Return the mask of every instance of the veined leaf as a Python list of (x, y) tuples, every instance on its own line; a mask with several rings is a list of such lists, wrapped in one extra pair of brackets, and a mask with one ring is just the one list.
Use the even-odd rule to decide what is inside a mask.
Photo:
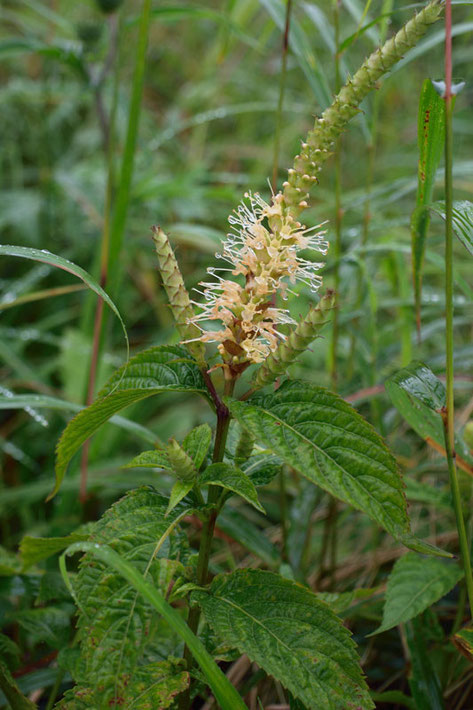
[(379, 628), (372, 635), (381, 633), (401, 623), (406, 622), (415, 617), (444, 596), (456, 585), (463, 575), (461, 568), (455, 562), (443, 560), (433, 557), (424, 558), (414, 553), (407, 553), (396, 562), (389, 578), (386, 593), (386, 600), (383, 612), (383, 619)]
[[(133, 586), (125, 582), (120, 574), (88, 554), (81, 560), (79, 573), (74, 583), (74, 592), (80, 612), (78, 621), (81, 654), (80, 675), (74, 679), (80, 687), (93, 689), (90, 706), (104, 707), (126, 694), (130, 675), (149, 658), (162, 658), (159, 619), (153, 609), (137, 593)], [(150, 488), (141, 488), (131, 492), (112, 506), (96, 524), (90, 539), (94, 545), (107, 545), (117, 552), (123, 560), (132, 562), (134, 567), (158, 589), (165, 594), (174, 575), (181, 572), (183, 566), (177, 560), (180, 549), (180, 539), (166, 534), (182, 510), (176, 509), (165, 519), (168, 501)]]
[(270, 572), (247, 569), (215, 577), (208, 591), (196, 591), (191, 595), (201, 606), (208, 622), (222, 639), (250, 657), (262, 668), (278, 680), (309, 707), (325, 710), (360, 710), (374, 707), (364, 682), (354, 644), (347, 629), (325, 603), (320, 601), (310, 590)]
[(156, 450), (144, 451), (135, 457), (127, 464), (122, 467), (126, 469), (131, 468), (160, 468), (166, 470), (170, 469), (170, 463), (166, 454), (163, 450), (154, 449)]
[(423, 84), (420, 97), (418, 117), (418, 146), (419, 150), (418, 179), (416, 206), (411, 219), (412, 254), (416, 311), (418, 328), (420, 328), (420, 315), (422, 272), (427, 236), (430, 220), (430, 213), (427, 207), (431, 201), (436, 172), (444, 145), (445, 121), (445, 109), (444, 102), (434, 88), (430, 79), (426, 79)]
[[(438, 450), (444, 451), (444, 427), (440, 411), (445, 404), (445, 391), (443, 385), (427, 366), (420, 362), (414, 361), (389, 378), (385, 384), (386, 390), (394, 405), (416, 433), (429, 443), (433, 442)], [(473, 464), (473, 457), (462, 438), (456, 433), (455, 438), (455, 446), (458, 464), (472, 468)]]
[(23, 568), (25, 569), (65, 549), (72, 543), (88, 539), (93, 528), (93, 523), (85, 525), (80, 529), (64, 537), (56, 537), (46, 538), (25, 536), (20, 543), (20, 553), (23, 563)]
[(427, 551), (427, 546), (411, 537), (403, 483), (396, 461), (376, 431), (348, 404), (338, 396), (320, 387), (308, 383), (286, 382), (273, 394), (256, 394), (246, 402), (230, 402), (229, 407), (235, 417), (277, 455), (301, 474), (333, 495), (367, 514), (396, 538), (408, 546), (419, 545)]
[[(452, 221), (454, 232), (468, 251), (473, 255), (473, 203), (469, 201), (465, 200), (463, 201), (454, 201), (452, 211)], [(432, 204), (431, 209), (445, 220), (445, 203), (440, 201)]]
[(180, 346), (156, 346), (148, 349), (131, 358), (128, 363), (116, 371), (98, 395), (98, 399), (89, 407), (81, 411), (68, 425), (62, 435), (57, 447), (56, 470), (56, 484), (49, 497), (53, 497), (59, 488), (70, 460), (74, 454), (87, 439), (99, 429), (101, 425), (122, 409), (147, 397), (167, 391), (186, 391), (200, 394), (205, 397), (209, 396), (197, 364), (190, 357), (186, 349)]
[(239, 495), (246, 500), (258, 510), (264, 513), (264, 509), (259, 502), (255, 486), (249, 476), (240, 469), (232, 465), (225, 463), (214, 463), (207, 467), (198, 480), (199, 485), (215, 485), (220, 486)]

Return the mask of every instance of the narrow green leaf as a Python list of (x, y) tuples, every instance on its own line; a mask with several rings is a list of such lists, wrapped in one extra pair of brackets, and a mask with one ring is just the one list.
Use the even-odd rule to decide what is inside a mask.
[(8, 669), (4, 663), (0, 661), (0, 688), (9, 703), (12, 710), (36, 710), (36, 705), (27, 699), (20, 691), (15, 681), (12, 677)]
[[(290, 466), (328, 492), (367, 514), (397, 539), (410, 546), (414, 541), (410, 536), (410, 528), (402, 479), (396, 461), (374, 429), (348, 404), (335, 394), (312, 384), (294, 381), (285, 383), (273, 394), (257, 394), (246, 402), (230, 402), (229, 407), (236, 419)], [(415, 541), (415, 545), (422, 545), (421, 541)]]
[(45, 250), (40, 250), (32, 248), (13, 245), (0, 245), (0, 255), (19, 257), (48, 264), (54, 266), (70, 273), (79, 278), (107, 304), (119, 320), (126, 340), (128, 353), (128, 337), (124, 322), (115, 304), (94, 278), (83, 269), (69, 260)]
[(177, 480), (174, 484), (171, 490), (170, 494), (169, 503), (166, 512), (166, 516), (179, 504), (192, 489), (194, 485), (195, 481), (185, 481)]
[[(452, 221), (454, 232), (468, 251), (473, 255), (473, 203), (469, 201), (465, 200), (463, 201), (454, 201), (453, 206)], [(431, 209), (443, 219), (445, 220), (445, 203), (440, 201), (432, 204)]]
[(409, 709), (410, 710), (418, 710), (413, 699), (400, 691), (386, 691), (381, 693), (371, 692), (371, 696), (375, 702), (383, 703), (387, 703), (395, 705), (400, 705)]
[(319, 710), (360, 710), (374, 707), (364, 682), (354, 644), (348, 631), (325, 603), (320, 601), (310, 590), (271, 572), (247, 569), (215, 577), (208, 591), (196, 591), (191, 595), (200, 605), (208, 622), (225, 642), (245, 653), (262, 668), (278, 680), (309, 707)]
[(386, 593), (386, 600), (383, 612), (383, 619), (381, 625), (372, 635), (381, 633), (415, 617), (444, 596), (459, 582), (463, 575), (461, 568), (455, 562), (443, 560), (433, 557), (424, 558), (414, 553), (407, 553), (396, 562), (389, 577)]
[(180, 346), (158, 346), (147, 349), (134, 357), (114, 374), (98, 395), (97, 401), (77, 415), (67, 426), (57, 446), (56, 471), (56, 484), (49, 498), (55, 495), (61, 484), (70, 459), (85, 441), (93, 434), (112, 416), (122, 409), (149, 396), (167, 391), (184, 391), (196, 393), (208, 398), (208, 393), (200, 371), (194, 360), (190, 359), (188, 352)]
[(445, 122), (445, 109), (444, 102), (434, 88), (430, 79), (426, 79), (423, 84), (420, 97), (418, 116), (418, 144), (419, 154), (416, 205), (411, 220), (412, 259), (413, 267), (415, 300), (418, 329), (420, 327), (420, 318), (422, 275), (427, 236), (430, 220), (430, 213), (427, 207), (431, 202), (436, 172), (444, 146)]
[[(64, 411), (79, 412), (86, 408), (73, 402), (66, 401), (46, 395), (30, 394), (26, 394), (16, 395), (0, 396), (0, 410), (7, 409), (24, 409), (26, 412), (32, 408), (39, 408), (52, 409)], [(120, 416), (112, 416), (109, 422), (115, 425), (138, 436), (145, 441), (151, 444), (157, 444), (157, 438), (155, 433), (149, 429), (135, 422)]]
[(445, 710), (440, 681), (437, 674), (436, 668), (431, 659), (429, 654), (425, 637), (425, 628), (421, 619), (415, 619), (406, 625), (406, 637), (411, 660), (408, 679), (416, 710)]
[(231, 491), (237, 494), (246, 500), (258, 510), (264, 513), (264, 509), (259, 502), (257, 492), (255, 487), (249, 476), (240, 469), (227, 463), (213, 463), (205, 469), (203, 473), (199, 478), (199, 485), (215, 485)]

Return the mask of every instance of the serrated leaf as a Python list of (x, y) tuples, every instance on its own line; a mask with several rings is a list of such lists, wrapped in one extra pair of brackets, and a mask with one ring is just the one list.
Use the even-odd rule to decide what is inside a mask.
[(214, 463), (207, 467), (203, 473), (198, 479), (199, 485), (216, 485), (235, 493), (243, 498), (261, 512), (266, 512), (259, 502), (256, 489), (250, 478), (240, 469), (232, 465), (225, 463)]
[(112, 416), (125, 407), (150, 396), (168, 391), (184, 391), (196, 393), (208, 398), (208, 393), (200, 371), (195, 361), (191, 359), (186, 349), (180, 346), (158, 346), (147, 349), (134, 357), (114, 374), (100, 392), (97, 401), (74, 417), (65, 429), (57, 446), (56, 469), (56, 484), (49, 498), (55, 495), (59, 488), (70, 460), (83, 443), (93, 434)]
[(378, 634), (416, 617), (426, 609), (444, 596), (456, 585), (463, 575), (461, 568), (454, 562), (441, 560), (434, 557), (423, 558), (414, 553), (407, 553), (395, 563), (387, 584), (386, 597), (381, 626), (372, 635)]
[(420, 315), (422, 272), (430, 214), (427, 207), (431, 201), (437, 168), (443, 151), (445, 130), (445, 107), (444, 102), (437, 93), (430, 79), (426, 79), (423, 84), (420, 97), (418, 116), (418, 143), (419, 155), (416, 206), (411, 219), (412, 256), (414, 279), (414, 286), (417, 321), (420, 327)]
[(93, 526), (91, 524), (90, 531), (84, 532), (76, 531), (67, 536), (61, 537), (41, 538), (37, 537), (25, 536), (20, 543), (20, 553), (23, 563), (24, 570), (40, 561), (48, 558), (65, 549), (72, 543), (88, 539)]
[(361, 710), (374, 707), (364, 682), (354, 644), (348, 631), (334, 613), (308, 589), (270, 572), (247, 569), (215, 577), (208, 591), (197, 591), (192, 595), (202, 608), (206, 619), (222, 639), (245, 653), (262, 668), (277, 679), (308, 706), (323, 710)]
[[(398, 371), (387, 380), (385, 384), (386, 390), (395, 407), (414, 430), (429, 443), (434, 442), (441, 451), (444, 446), (444, 427), (440, 411), (445, 403), (445, 391), (443, 385), (427, 366), (420, 362), (414, 361), (409, 366)], [(462, 438), (456, 433), (455, 438), (455, 448), (459, 465), (463, 463), (469, 466), (473, 466), (473, 457)]]
[(229, 406), (232, 413), (241, 424), (252, 431), (263, 443), (295, 470), (333, 495), (367, 514), (396, 538), (409, 534), (409, 524), (402, 480), (396, 461), (374, 429), (348, 404), (338, 396), (320, 387), (296, 381), (284, 383), (276, 392), (268, 395), (258, 394), (246, 402), (231, 402)]
[[(473, 255), (473, 203), (469, 201), (466, 200), (462, 201), (454, 201), (452, 209), (452, 225), (455, 233), (459, 239), (468, 251)], [(445, 202), (438, 201), (431, 206), (432, 210), (445, 220)]]
[(184, 439), (182, 443), (183, 448), (192, 459), (197, 470), (200, 469), (206, 458), (212, 439), (212, 430), (208, 424), (203, 424), (193, 429)]
[[(79, 573), (74, 583), (74, 589), (80, 613), (78, 622), (81, 653), (81, 674), (76, 680), (79, 686), (93, 689), (93, 702), (100, 707), (116, 702), (126, 691), (124, 674), (133, 673), (138, 666), (145, 665), (148, 658), (160, 658), (160, 618), (144, 599), (120, 575), (89, 553), (81, 560)], [(182, 564), (177, 560), (181, 543), (176, 545), (175, 534), (165, 538), (158, 550), (158, 544), (181, 511), (178, 507), (165, 519), (168, 500), (149, 488), (141, 488), (131, 492), (112, 506), (98, 522), (90, 539), (95, 544), (106, 544), (118, 553), (123, 560), (129, 561), (158, 589), (165, 594), (173, 577), (182, 573)]]

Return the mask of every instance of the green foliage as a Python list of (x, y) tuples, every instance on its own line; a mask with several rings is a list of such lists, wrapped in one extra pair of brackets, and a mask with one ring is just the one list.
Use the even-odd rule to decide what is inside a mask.
[(246, 500), (258, 510), (264, 513), (264, 509), (259, 502), (255, 486), (250, 477), (242, 470), (226, 463), (214, 463), (207, 467), (203, 473), (199, 478), (199, 485), (214, 485), (219, 486), (240, 496)]
[[(455, 201), (453, 204), (453, 229), (460, 241), (471, 254), (473, 254), (473, 203), (467, 200)], [(445, 219), (445, 202), (436, 202), (431, 207), (432, 211)]]
[[(122, 576), (88, 554), (81, 560), (79, 574), (72, 584), (79, 611), (80, 662), (76, 669), (75, 680), (79, 687), (88, 691), (88, 702), (99, 707), (115, 702), (122, 697), (134, 697), (129, 689), (130, 676), (135, 679), (135, 670), (140, 670), (139, 681), (143, 686), (143, 698), (147, 695), (159, 674), (151, 663), (151, 659), (160, 658), (163, 632), (162, 623), (155, 613), (130, 585), (123, 585)], [(179, 558), (185, 560), (186, 552), (178, 538), (173, 535), (162, 540), (173, 520), (181, 511), (177, 510), (165, 519), (168, 501), (150, 488), (142, 488), (131, 492), (111, 507), (96, 525), (90, 537), (94, 544), (107, 544), (125, 560), (131, 560), (135, 568), (165, 595), (173, 578), (182, 575), (184, 570)], [(179, 683), (184, 678), (179, 673)]]
[(395, 537), (404, 541), (409, 546), (414, 543), (409, 539), (409, 524), (402, 480), (396, 461), (374, 429), (351, 407), (338, 396), (320, 387), (292, 381), (284, 383), (274, 394), (255, 395), (247, 402), (233, 402), (229, 405), (233, 415), (271, 450), (301, 474), (338, 498), (363, 511)]
[(179, 346), (159, 346), (144, 351), (134, 357), (111, 377), (99, 394), (97, 401), (85, 410), (79, 413), (68, 425), (57, 446), (56, 483), (51, 496), (55, 494), (60, 486), (70, 459), (85, 441), (104, 423), (114, 414), (129, 405), (155, 394), (172, 391), (186, 391), (208, 396), (200, 371), (185, 349)]
[(194, 592), (193, 597), (202, 607), (206, 618), (221, 638), (245, 653), (269, 673), (275, 676), (296, 696), (310, 707), (316, 706), (322, 710), (332, 708), (342, 710), (375, 707), (367, 693), (353, 642), (348, 632), (326, 604), (305, 588), (271, 573), (258, 570), (240, 570), (231, 574), (216, 577), (207, 591)]
[(461, 568), (453, 562), (439, 559), (434, 557), (424, 558), (414, 553), (408, 553), (397, 561), (389, 577), (386, 593), (386, 601), (384, 606), (382, 623), (375, 633), (381, 633), (393, 627), (410, 620), (417, 616), (452, 590), (463, 576)]

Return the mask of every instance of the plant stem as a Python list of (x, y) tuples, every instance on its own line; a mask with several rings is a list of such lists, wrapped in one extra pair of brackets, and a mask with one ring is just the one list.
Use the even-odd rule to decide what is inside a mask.
[(275, 194), (277, 190), (277, 183), (279, 164), (280, 140), (283, 107), (286, 82), (287, 64), (287, 57), (289, 45), (289, 38), (292, 4), (292, 0), (287, 0), (286, 5), (285, 27), (283, 36), (282, 49), (280, 78), (279, 91), (279, 96), (277, 109), (274, 142), (273, 166), (272, 177), (272, 189)]
[(445, 43), (445, 92), (444, 96), (445, 104), (445, 268), (446, 272), (445, 287), (446, 321), (446, 407), (443, 416), (446, 450), (450, 483), (456, 519), (462, 563), (464, 570), (471, 615), (473, 618), (473, 581), (468, 543), (462, 510), (460, 493), (455, 459), (454, 436), (454, 402), (453, 329), (453, 230), (452, 215), (453, 199), (452, 166), (453, 133), (452, 122), (452, 94), (451, 90), (452, 72), (451, 31), (451, 0), (446, 0), (445, 17), (446, 38)]
[[(218, 486), (209, 486), (207, 503), (215, 505), (213, 509), (208, 513), (202, 529), (196, 573), (197, 583), (204, 586), (207, 582), (210, 554), (216, 520), (219, 512), (217, 505), (220, 491)], [(213, 397), (216, 397), (217, 419), (217, 426), (212, 459), (214, 463), (223, 461), (230, 420), (230, 414), (228, 409), (216, 394), (213, 387)], [(190, 609), (187, 623), (192, 632), (196, 635), (200, 618), (200, 609), (197, 605)], [(190, 706), (190, 688), (179, 697), (179, 710), (187, 710)], [(232, 396), (235, 385), (235, 379), (225, 380), (224, 396)], [(193, 656), (186, 645), (183, 656), (189, 669), (193, 664)]]

